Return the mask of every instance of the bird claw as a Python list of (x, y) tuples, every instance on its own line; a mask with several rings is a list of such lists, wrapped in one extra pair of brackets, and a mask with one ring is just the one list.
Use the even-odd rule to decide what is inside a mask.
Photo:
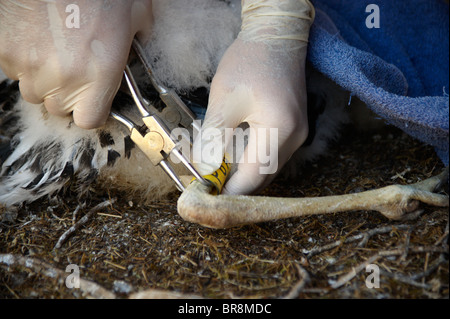
[(442, 190), (448, 180), (449, 172), (448, 167), (441, 174), (411, 185), (394, 185), (386, 187), (387, 193), (386, 197), (387, 201), (381, 203), (377, 210), (389, 219), (398, 220), (409, 220), (417, 218), (424, 210), (418, 210), (420, 203), (422, 203), (433, 206), (445, 207), (449, 207), (449, 199), (448, 195), (438, 194), (435, 192)]

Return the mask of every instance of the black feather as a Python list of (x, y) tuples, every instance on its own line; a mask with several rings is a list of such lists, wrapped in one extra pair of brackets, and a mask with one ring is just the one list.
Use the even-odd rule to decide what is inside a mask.
[(112, 136), (109, 132), (103, 130), (99, 130), (98, 134), (101, 147), (104, 148), (108, 146), (111, 146), (115, 144), (115, 142)]
[(70, 178), (74, 175), (74, 167), (72, 162), (67, 162), (60, 175), (60, 177), (61, 179)]
[(113, 166), (118, 158), (121, 156), (117, 151), (113, 150), (108, 150), (107, 165), (109, 166)]
[(132, 149), (135, 147), (135, 143), (132, 141), (130, 136), (126, 136), (124, 139), (125, 152), (125, 156), (128, 160), (130, 158)]
[(87, 144), (84, 148), (80, 158), (79, 164), (81, 168), (85, 168), (90, 169), (92, 166), (92, 162), (95, 154), (95, 150), (91, 147), (90, 143), (87, 143)]

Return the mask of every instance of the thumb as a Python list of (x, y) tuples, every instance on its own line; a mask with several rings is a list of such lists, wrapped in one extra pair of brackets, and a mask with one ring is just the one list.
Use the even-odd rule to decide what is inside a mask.
[(73, 110), (73, 116), (75, 124), (80, 127), (86, 129), (93, 129), (104, 125), (108, 118), (113, 100), (120, 86), (120, 78), (115, 84), (97, 83), (95, 84), (78, 97), (79, 99)]
[(226, 148), (233, 135), (234, 128), (238, 126), (240, 122), (237, 112), (233, 112), (233, 105), (227, 102), (227, 98), (220, 94), (211, 91), (210, 99), (208, 107), (202, 127), (197, 137), (195, 138), (193, 146), (193, 163), (200, 174), (205, 175), (211, 174), (220, 168), (224, 157)]
[(204, 122), (199, 133), (195, 139), (193, 145), (193, 163), (195, 167), (201, 175), (209, 175), (216, 171), (221, 166), (225, 150), (225, 131), (226, 124), (219, 114), (215, 114), (211, 112), (207, 111)]

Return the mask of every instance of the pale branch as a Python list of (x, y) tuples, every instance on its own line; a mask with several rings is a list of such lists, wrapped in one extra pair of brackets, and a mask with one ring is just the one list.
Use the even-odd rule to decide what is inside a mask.
[(362, 233), (342, 239), (336, 241), (332, 243), (323, 246), (312, 248), (314, 249), (308, 250), (304, 249), (302, 252), (310, 257), (335, 248), (340, 246), (345, 243), (351, 243), (360, 240), (362, 241), (358, 245), (358, 247), (362, 247), (366, 245), (367, 241), (373, 236), (375, 235), (389, 233), (396, 230), (404, 230), (412, 227), (408, 225), (392, 225), (390, 226), (385, 226), (368, 230), (367, 232)]
[[(73, 225), (65, 232), (63, 233), (59, 239), (54, 247), (54, 250), (60, 249), (70, 236), (71, 236), (79, 229), (85, 224), (100, 210), (104, 208), (113, 204), (115, 200), (113, 199), (111, 200), (107, 200), (99, 204), (93, 208), (84, 216), (77, 222)], [(77, 212), (78, 208), (78, 206), (76, 210)]]
[(352, 267), (352, 270), (345, 275), (341, 276), (337, 281), (331, 283), (331, 288), (335, 289), (339, 288), (344, 285), (355, 277), (370, 264), (372, 264), (383, 256), (376, 254), (367, 259), (367, 260), (361, 263), (355, 267)]
[[(0, 254), (0, 264), (6, 265), (8, 269), (13, 268), (26, 268), (40, 275), (55, 279), (61, 284), (65, 283), (66, 278), (69, 276), (69, 273), (63, 271), (47, 263), (35, 258), (12, 254)], [(92, 298), (101, 299), (115, 299), (116, 295), (94, 282), (80, 278), (79, 280), (80, 286), (79, 288), (82, 293)]]
[(293, 299), (298, 298), (299, 295), (303, 290), (306, 284), (310, 281), (310, 277), (307, 271), (297, 263), (295, 265), (299, 274), (300, 278), (300, 279), (291, 289), (287, 295), (282, 298), (283, 299)]
[[(424, 246), (420, 246), (418, 247), (408, 247), (407, 253), (441, 253), (439, 259), (430, 267), (424, 272), (407, 276), (399, 274), (390, 273), (381, 269), (380, 274), (384, 275), (391, 278), (420, 288), (429, 289), (430, 285), (417, 282), (416, 280), (429, 275), (439, 267), (439, 265), (446, 261), (445, 257), (443, 257), (444, 252), (448, 254), (448, 247)], [(382, 257), (393, 256), (405, 256), (406, 247), (399, 248), (385, 251), (380, 251), (355, 267), (352, 267), (352, 270), (338, 279), (338, 280), (331, 283), (331, 287), (335, 289), (339, 288), (344, 285), (355, 277), (370, 264), (374, 263)]]
[[(12, 254), (0, 254), (0, 265), (4, 265), (7, 270), (25, 268), (39, 275), (42, 275), (56, 280), (60, 284), (64, 284), (67, 278), (70, 274), (59, 269), (47, 263), (35, 258)], [(167, 291), (158, 289), (148, 289), (144, 291), (135, 293), (129, 295), (128, 298), (133, 299), (198, 299), (203, 298), (198, 295)], [(115, 299), (117, 298), (116, 294), (106, 289), (94, 282), (79, 277), (79, 288), (72, 288), (74, 291), (79, 290), (86, 297), (98, 299)], [(13, 291), (10, 291), (18, 298), (20, 298)]]

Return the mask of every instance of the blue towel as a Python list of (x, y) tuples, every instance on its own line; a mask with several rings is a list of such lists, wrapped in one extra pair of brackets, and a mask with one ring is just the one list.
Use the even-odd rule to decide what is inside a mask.
[[(449, 5), (442, 0), (360, 0), (356, 1), (342, 0), (312, 0), (316, 10), (316, 19), (311, 30), (308, 59), (314, 67), (367, 104), (376, 113), (388, 123), (394, 125), (410, 135), (434, 147), (443, 164), (448, 165), (449, 157)], [(375, 11), (365, 12), (369, 4), (376, 4), (379, 9), (379, 28), (368, 28), (365, 21), (373, 22)]]

